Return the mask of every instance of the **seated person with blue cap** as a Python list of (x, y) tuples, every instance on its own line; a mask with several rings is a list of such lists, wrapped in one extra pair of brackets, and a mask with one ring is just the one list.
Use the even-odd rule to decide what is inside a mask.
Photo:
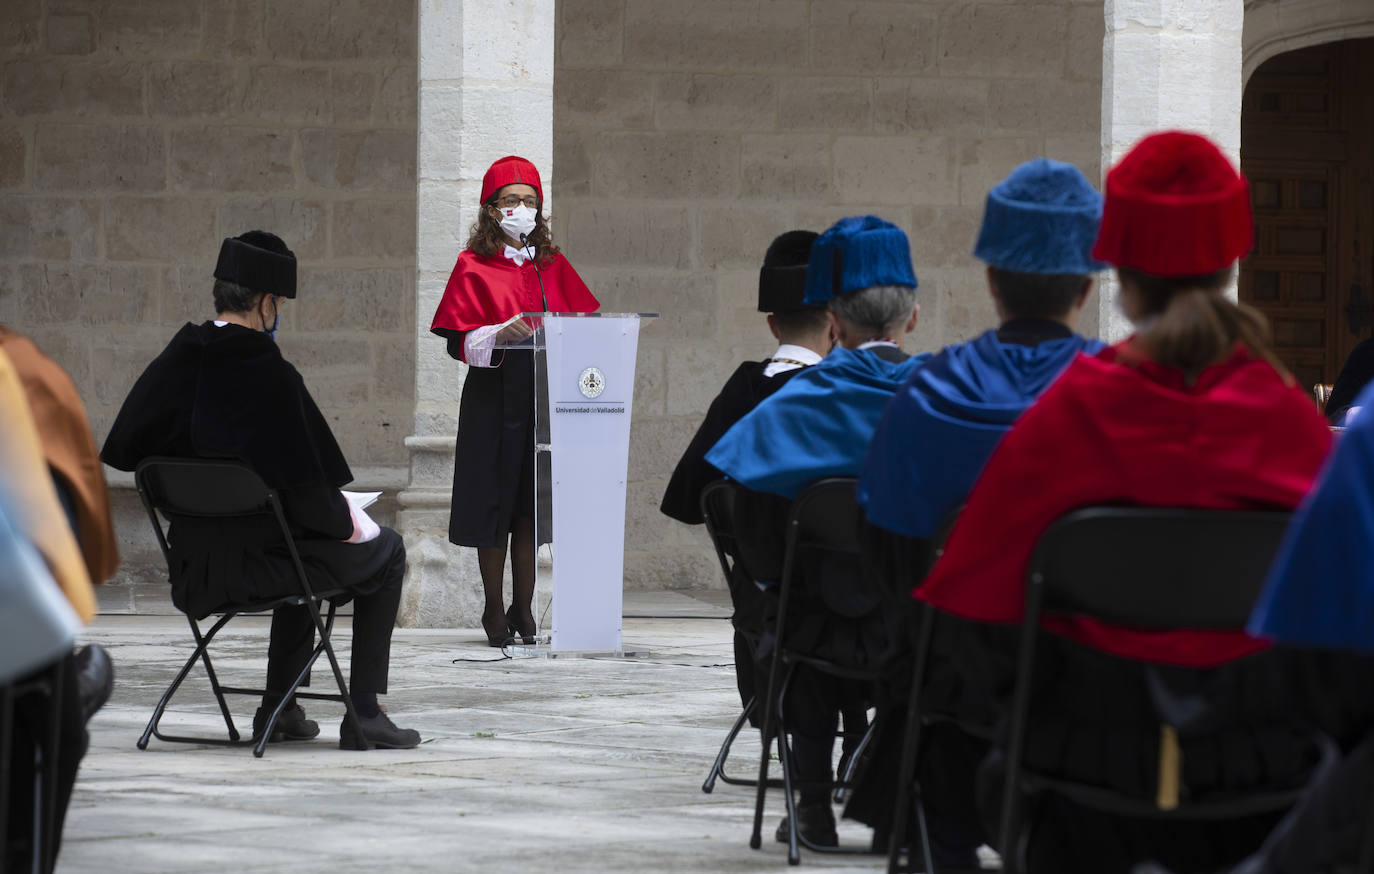
[[(811, 483), (828, 476), (857, 476), (871, 434), (893, 393), (924, 358), (907, 356), (897, 344), (917, 323), (916, 283), (906, 233), (878, 217), (866, 216), (841, 219), (814, 242), (807, 271), (806, 302), (826, 306), (838, 346), (821, 362), (800, 372), (731, 428), (706, 456), (707, 461), (746, 489), (737, 508), (741, 552), (747, 568), (765, 583), (779, 579), (783, 555), (783, 530), (789, 503)], [(788, 717), (798, 780), (823, 782), (831, 777), (831, 753), (839, 711), (863, 706), (868, 690), (799, 668), (788, 695)], [(841, 662), (862, 664), (891, 650), (893, 629), (856, 619), (857, 633), (834, 634), (836, 615), (825, 610), (806, 611), (788, 620), (793, 630), (844, 650), (827, 653)], [(836, 844), (834, 815), (824, 786), (814, 785), (799, 792), (798, 829), (812, 844)], [(826, 590), (842, 600), (855, 589), (853, 577), (825, 577)], [(780, 841), (788, 838), (786, 823), (777, 831)], [(855, 729), (846, 721), (847, 735)]]
[[(395, 727), (376, 699), (387, 690), (390, 644), (405, 568), (405, 548), (397, 532), (354, 517), (340, 489), (354, 478), (330, 429), (296, 369), (284, 357), (274, 341), (282, 300), (296, 297), (296, 257), (278, 236), (260, 230), (224, 240), (214, 274), (215, 320), (184, 325), (135, 383), (119, 412), (100, 454), (104, 463), (131, 472), (147, 457), (236, 458), (248, 464), (280, 497), (308, 577), (316, 590), (348, 589), (354, 602), (350, 694), (360, 724), (345, 717), (340, 730), (341, 749), (410, 748), (421, 742), (417, 731)], [(264, 601), (300, 592), (294, 565), (275, 524), (256, 519), (227, 521), (178, 517), (169, 525), (172, 601), (185, 613), (200, 619), (224, 607)], [(265, 695), (254, 719), (254, 737), (261, 736), (271, 715), (313, 651), (315, 626), (306, 606), (277, 607), (272, 618)], [(299, 705), (289, 701), (275, 724), (271, 740), (314, 738), (320, 730)]]
[[(824, 305), (804, 302), (808, 261), (817, 233), (805, 230), (790, 230), (776, 237), (767, 249), (759, 276), (757, 311), (767, 314), (767, 326), (780, 345), (769, 359), (741, 363), (712, 402), (705, 417), (674, 470), (659, 508), (665, 515), (692, 526), (703, 524), (700, 498), (706, 486), (722, 477), (721, 472), (705, 460), (705, 455), (736, 422), (805, 367), (817, 364), (833, 345), (828, 314)], [(753, 652), (749, 639), (762, 632), (765, 608), (762, 594), (737, 563), (736, 578), (731, 580), (737, 685), (744, 706), (754, 699), (756, 682)], [(756, 724), (761, 708), (751, 717)]]
[(857, 494), (870, 523), (907, 537), (928, 538), (936, 534), (945, 518), (962, 503), (991, 452), (1012, 424), (1080, 352), (1095, 354), (1103, 344), (1075, 334), (1078, 318), (1092, 288), (1092, 275), (1107, 266), (1090, 258), (1101, 217), (1103, 198), (1075, 166), (1039, 157), (1022, 164), (989, 192), (974, 255), (987, 264), (986, 279), (1001, 325), (967, 342), (946, 347), (913, 373), (888, 406), (870, 444)]
[[(985, 275), (1001, 324), (967, 342), (946, 347), (917, 369), (897, 392), (873, 435), (858, 487), (858, 499), (870, 523), (880, 528), (865, 546), (870, 554), (888, 550), (896, 563), (925, 551), (903, 540), (935, 538), (948, 516), (960, 506), (998, 442), (1020, 415), (1080, 353), (1095, 354), (1104, 345), (1075, 333), (1078, 318), (1092, 288), (1092, 274), (1106, 267), (1089, 255), (1099, 229), (1103, 199), (1075, 166), (1041, 157), (1023, 163), (989, 192), (974, 255), (987, 265)], [(976, 868), (976, 847), (989, 841), (980, 824), (974, 796), (974, 775), (988, 747), (952, 722), (941, 721), (926, 728), (919, 774), (929, 803), (928, 824), (937, 861)], [(889, 826), (906, 711), (904, 702), (891, 700), (880, 703), (885, 727), (845, 814), (875, 827), (881, 835)]]

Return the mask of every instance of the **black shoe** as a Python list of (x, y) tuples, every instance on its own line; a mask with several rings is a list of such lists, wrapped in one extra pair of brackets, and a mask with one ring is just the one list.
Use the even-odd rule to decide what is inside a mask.
[[(319, 736), (320, 728), (316, 721), (308, 719), (302, 707), (296, 704), (284, 709), (274, 725), (268, 741), (273, 743), (285, 741), (309, 740)], [(273, 707), (259, 707), (255, 713), (253, 721), (253, 736), (255, 740), (260, 738), (272, 713)]]
[(535, 642), (535, 630), (532, 616), (529, 626), (529, 630), (525, 631), (518, 618), (515, 605), (512, 605), (507, 611), (505, 615), (509, 631), (512, 636), (519, 636), (524, 644), (531, 645)]
[[(488, 641), (488, 645), (492, 647), (503, 647), (512, 643), (514, 639), (508, 631), (508, 621), (504, 616), (496, 620), (494, 624), (489, 623), (484, 613), (482, 620), (482, 625)], [(493, 626), (498, 630), (493, 633)]]
[[(817, 846), (838, 846), (835, 818), (828, 798), (819, 802), (797, 804), (797, 811), (800, 835)], [(782, 843), (788, 843), (790, 839), (790, 825), (789, 818), (784, 816), (775, 832), (775, 841)]]
[(74, 658), (75, 664), (77, 691), (83, 725), (108, 701), (113, 689), (114, 677), (112, 662), (106, 650), (98, 644), (91, 644), (78, 651)]
[(380, 712), (374, 717), (359, 717), (360, 730), (345, 716), (340, 729), (340, 748), (350, 750), (365, 750), (369, 748), (369, 741), (372, 747), (386, 749), (410, 749), (419, 745), (421, 738), (417, 731), (409, 729), (400, 729), (389, 719), (385, 712)]

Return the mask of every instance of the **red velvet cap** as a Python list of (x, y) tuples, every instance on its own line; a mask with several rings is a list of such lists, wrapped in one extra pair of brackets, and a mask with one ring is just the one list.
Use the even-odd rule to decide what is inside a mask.
[(1221, 271), (1246, 254), (1254, 244), (1248, 182), (1209, 139), (1194, 133), (1167, 131), (1146, 136), (1107, 173), (1102, 221), (1091, 257), (1115, 265), (1162, 277), (1197, 276)]
[(480, 199), (484, 204), (503, 187), (512, 184), (525, 184), (533, 187), (539, 200), (544, 200), (539, 173), (533, 164), (524, 158), (516, 156), (506, 156), (495, 161), (484, 175)]

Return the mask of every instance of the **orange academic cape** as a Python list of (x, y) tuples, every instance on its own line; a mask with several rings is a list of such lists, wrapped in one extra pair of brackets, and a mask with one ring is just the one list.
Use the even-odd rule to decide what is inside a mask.
[[(1320, 469), (1332, 440), (1327, 424), (1305, 393), (1286, 383), (1273, 368), (1238, 345), (1227, 361), (1203, 370), (1194, 386), (1186, 386), (1182, 371), (1144, 360), (1129, 340), (1091, 357), (1080, 356), (1018, 421), (992, 455), (950, 537), (944, 554), (914, 596), (938, 608), (972, 621), (1013, 624), (1022, 621), (1025, 573), (1036, 541), (1052, 522), (1072, 509), (1092, 505), (1130, 505), (1230, 509), (1290, 509), (1298, 504)], [(1190, 631), (1148, 632), (1115, 627), (1080, 617), (1047, 617), (1044, 627), (1076, 641), (1125, 658), (1195, 667), (1214, 666), (1260, 650), (1266, 644), (1241, 632)]]
[(102, 467), (80, 396), (68, 374), (29, 340), (6, 326), (0, 325), (0, 345), (17, 372), (35, 424), (42, 441), (46, 461), (68, 485), (75, 507), (80, 545), (91, 581), (99, 585), (113, 576), (119, 561), (110, 511), (107, 487)]

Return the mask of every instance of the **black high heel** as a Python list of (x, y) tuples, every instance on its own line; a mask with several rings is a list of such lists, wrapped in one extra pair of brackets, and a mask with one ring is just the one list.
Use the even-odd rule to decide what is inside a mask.
[(510, 634), (514, 637), (519, 636), (524, 644), (530, 645), (535, 642), (534, 630), (532, 629), (527, 633), (520, 629), (518, 622), (518, 618), (515, 613), (515, 605), (512, 605), (506, 612), (505, 616)]
[(484, 614), (482, 621), (482, 625), (490, 647), (503, 647), (514, 642), (513, 636), (509, 632), (508, 623), (503, 619), (498, 620), (498, 630), (494, 634)]

